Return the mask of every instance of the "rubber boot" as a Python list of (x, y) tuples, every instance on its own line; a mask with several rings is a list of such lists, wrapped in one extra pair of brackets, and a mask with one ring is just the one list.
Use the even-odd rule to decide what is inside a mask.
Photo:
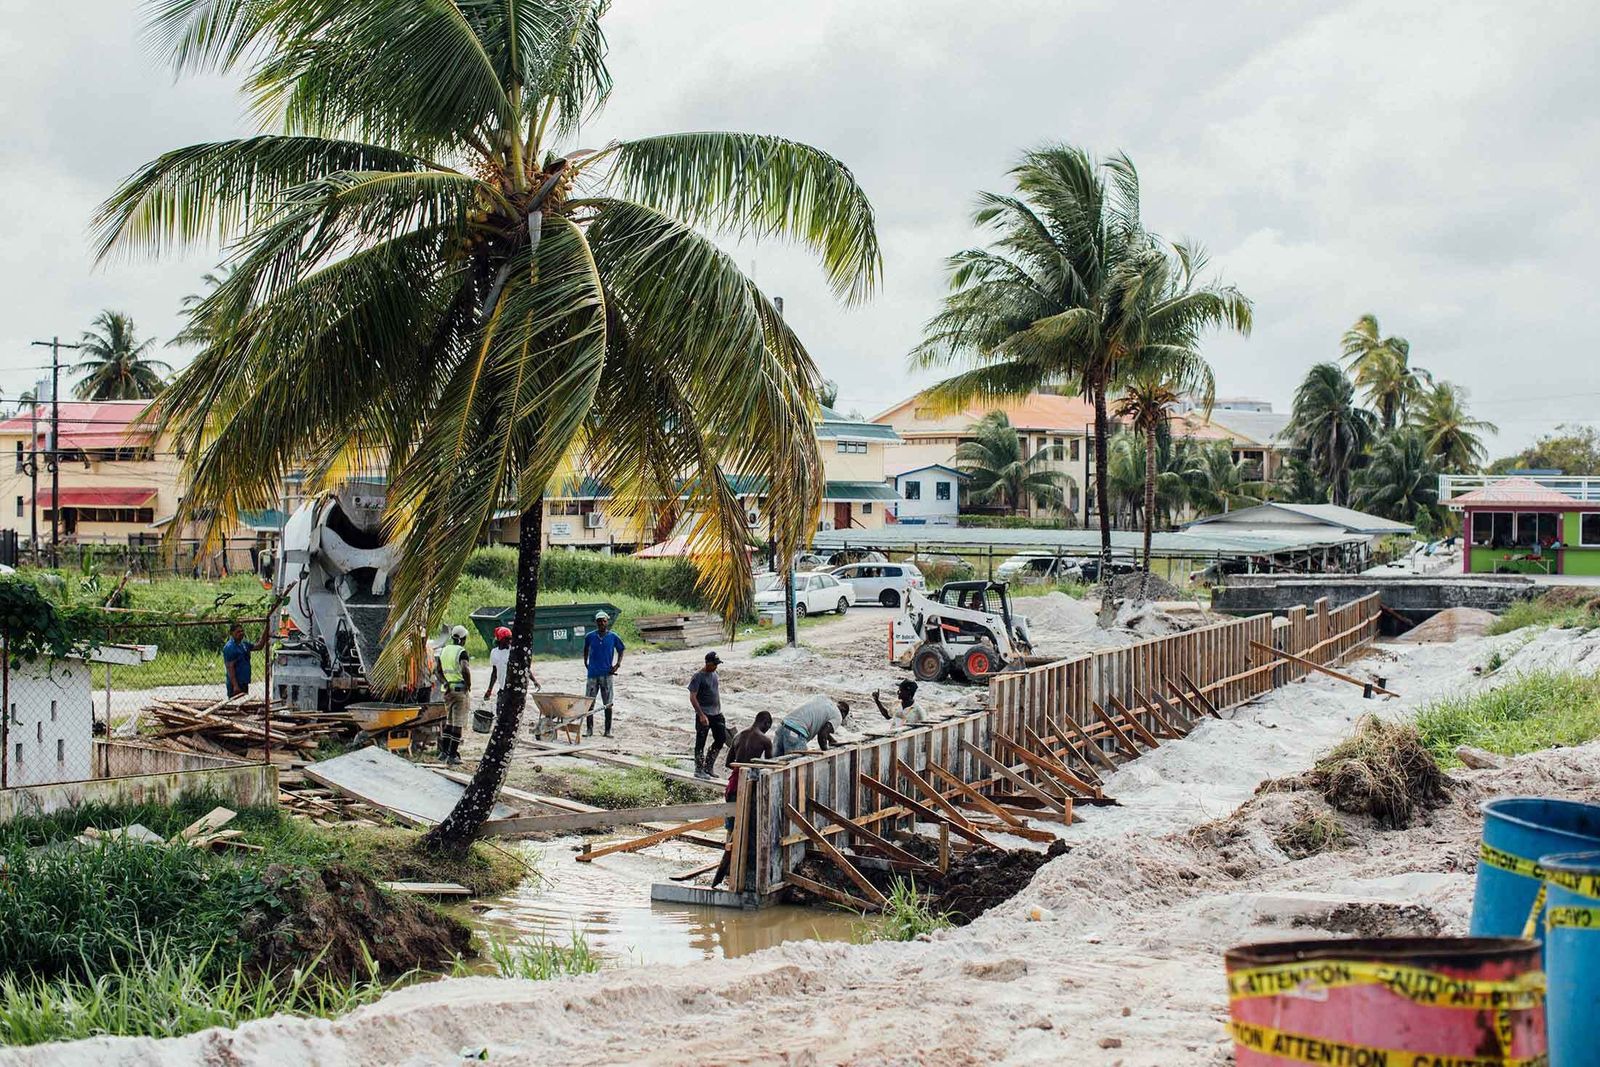
[(445, 731), (448, 735), (448, 751), (445, 756), (445, 763), (449, 766), (454, 766), (461, 763), (460, 748), (462, 737), (461, 727), (445, 726)]
[(586, 720), (585, 736), (592, 736), (594, 733), (594, 717), (591, 713)]
[(604, 711), (604, 736), (608, 738), (612, 737), (612, 729), (613, 713), (612, 708), (608, 706)]

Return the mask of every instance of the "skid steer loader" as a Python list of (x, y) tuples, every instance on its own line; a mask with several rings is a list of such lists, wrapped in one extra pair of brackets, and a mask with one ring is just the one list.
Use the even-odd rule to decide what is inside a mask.
[(889, 660), (911, 670), (919, 681), (934, 682), (952, 677), (978, 683), (999, 672), (1028, 666), (1032, 645), (1027, 618), (1013, 614), (1006, 582), (976, 580), (949, 582), (933, 594), (910, 589), (891, 628)]

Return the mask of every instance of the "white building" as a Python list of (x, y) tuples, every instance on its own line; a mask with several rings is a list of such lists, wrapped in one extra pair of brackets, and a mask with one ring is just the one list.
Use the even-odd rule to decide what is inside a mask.
[[(93, 727), (95, 714), (91, 663), (75, 656), (57, 660), (24, 662), (12, 667), (4, 676), (4, 725), (0, 732), (0, 775), (6, 788), (84, 781), (95, 777)], [(149, 660), (154, 654), (154, 646), (109, 646), (94, 650), (89, 659), (94, 663), (131, 664)]]
[(902, 524), (956, 525), (958, 520), (961, 482), (967, 477), (961, 472), (942, 463), (922, 465), (893, 476), (894, 486), (901, 500), (895, 505), (895, 517)]

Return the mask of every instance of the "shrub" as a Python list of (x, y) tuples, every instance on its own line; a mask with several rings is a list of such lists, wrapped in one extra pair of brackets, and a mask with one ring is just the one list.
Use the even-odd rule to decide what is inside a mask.
[(513, 547), (498, 545), (475, 550), (469, 558), (463, 570), (463, 576), (484, 578), (506, 586), (514, 586), (517, 566), (517, 552)]
[(754, 657), (763, 657), (772, 655), (783, 649), (786, 645), (786, 641), (773, 639), (766, 641), (755, 647), (750, 654)]
[(1487, 633), (1494, 635), (1507, 633), (1527, 627), (1537, 626), (1586, 629), (1600, 626), (1600, 594), (1574, 588), (1562, 588), (1549, 591), (1536, 599), (1517, 601), (1488, 628)]
[(1457, 765), (1455, 750), (1464, 744), (1511, 756), (1554, 746), (1573, 746), (1600, 737), (1600, 678), (1568, 672), (1539, 671), (1521, 676), (1500, 687), (1475, 694), (1434, 701), (1420, 709), (1415, 720), (1423, 744), (1442, 765)]
[(867, 931), (865, 940), (911, 941), (923, 934), (951, 927), (952, 923), (948, 914), (935, 912), (926, 896), (917, 889), (914, 882), (897, 877), (892, 884), (879, 922)]
[(1358, 724), (1354, 734), (1332, 748), (1305, 777), (1336, 810), (1349, 814), (1369, 815), (1383, 828), (1405, 828), (1419, 810), (1434, 806), (1443, 801), (1446, 780), (1434, 756), (1423, 743), (1416, 727), (1366, 715)]
[(706, 610), (705, 600), (697, 588), (698, 570), (687, 560), (645, 560), (580, 551), (552, 551), (544, 554), (541, 563), (541, 588), (570, 591), (601, 590), (690, 606), (700, 610)]

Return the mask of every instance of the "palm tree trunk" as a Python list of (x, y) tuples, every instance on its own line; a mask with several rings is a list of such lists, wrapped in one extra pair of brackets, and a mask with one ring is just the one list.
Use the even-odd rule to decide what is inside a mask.
[(1146, 465), (1144, 495), (1143, 557), (1145, 578), (1141, 588), (1141, 597), (1147, 597), (1152, 564), (1151, 556), (1156, 503), (1157, 451), (1157, 441), (1155, 429), (1151, 426), (1146, 428)]
[(1100, 523), (1101, 549), (1099, 578), (1102, 583), (1102, 615), (1110, 614), (1113, 604), (1113, 593), (1111, 583), (1111, 517), (1108, 492), (1107, 463), (1108, 414), (1104, 383), (1096, 383), (1092, 388), (1095, 417), (1095, 491)]
[(461, 852), (468, 848), (489, 816), (505, 778), (527, 697), (535, 610), (538, 597), (542, 539), (543, 504), (539, 502), (521, 514), (516, 581), (515, 609), (507, 675), (497, 701), (497, 715), (486, 747), (467, 790), (446, 818), (426, 835), (425, 844), (434, 850)]

